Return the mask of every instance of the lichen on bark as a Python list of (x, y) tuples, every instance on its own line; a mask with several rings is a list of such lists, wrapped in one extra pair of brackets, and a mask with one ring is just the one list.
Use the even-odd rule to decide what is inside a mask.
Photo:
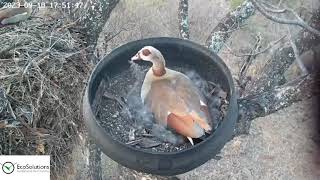
[(180, 0), (179, 3), (178, 17), (179, 21), (179, 30), (180, 38), (187, 39), (189, 39), (189, 30), (188, 13), (188, 0)]
[(78, 8), (73, 14), (74, 19), (78, 21), (79, 25), (83, 26), (84, 30), (86, 34), (86, 39), (87, 45), (92, 47), (94, 49), (97, 43), (98, 37), (101, 32), (113, 9), (119, 1), (120, 0), (82, 0), (83, 5), (82, 8)]
[(227, 14), (225, 18), (223, 18), (217, 26), (213, 29), (205, 43), (208, 48), (214, 52), (217, 53), (223, 48), (224, 44), (228, 39), (230, 37), (233, 30), (239, 28), (245, 21), (247, 19), (255, 13), (255, 9), (253, 5), (250, 1), (244, 1), (241, 6), (240, 6), (233, 11)]

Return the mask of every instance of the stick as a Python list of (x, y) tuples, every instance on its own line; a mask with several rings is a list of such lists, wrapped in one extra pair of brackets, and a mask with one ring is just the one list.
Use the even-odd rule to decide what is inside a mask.
[(293, 42), (291, 33), (289, 27), (287, 27), (288, 32), (289, 36), (288, 38), (289, 40), (294, 53), (295, 59), (295, 60), (297, 63), (299, 67), (302, 72), (303, 76), (304, 75), (308, 74), (308, 71), (303, 63), (300, 58), (299, 52), (295, 43)]
[(114, 100), (118, 102), (122, 108), (125, 108), (126, 106), (123, 101), (119, 98), (106, 91), (107, 92), (104, 92), (103, 96), (110, 99)]
[[(277, 9), (279, 8), (275, 6), (268, 3), (264, 1), (261, 1), (262, 4), (261, 4), (266, 11), (274, 13), (284, 13), (288, 10), (286, 9)], [(281, 2), (280, 0), (278, 7), (279, 5), (280, 7)]]
[[(242, 91), (244, 90), (247, 83), (248, 82), (246, 77), (247, 71), (252, 63), (253, 59), (255, 59), (257, 55), (257, 54), (253, 55), (248, 56), (241, 67), (240, 71), (238, 77), (239, 75), (239, 85), (242, 90), (240, 92), (240, 96), (242, 95)], [(252, 52), (257, 52), (260, 48), (261, 40), (261, 36), (260, 33), (257, 37), (257, 40), (255, 44), (253, 49), (252, 49), (251, 54), (253, 54)]]
[(283, 36), (277, 40), (269, 43), (267, 46), (268, 47), (262, 48), (264, 49), (258, 52), (251, 53), (245, 54), (238, 54), (231, 49), (228, 45), (225, 45), (229, 52), (235, 56), (238, 57), (252, 56), (256, 56), (260, 54), (264, 53), (270, 49), (277, 44), (287, 36), (285, 35)]
[(135, 145), (141, 142), (142, 140), (142, 138), (140, 138), (126, 143), (128, 145)]

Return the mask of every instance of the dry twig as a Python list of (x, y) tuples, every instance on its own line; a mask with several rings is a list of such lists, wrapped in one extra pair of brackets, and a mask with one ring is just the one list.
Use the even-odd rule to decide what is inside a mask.
[[(67, 156), (71, 152), (73, 144), (76, 139), (76, 135), (81, 128), (80, 114), (79, 109), (82, 89), (85, 84), (83, 83), (86, 78), (91, 66), (85, 58), (80, 55), (82, 48), (78, 42), (82, 41), (76, 35), (69, 32), (67, 28), (58, 30), (61, 24), (54, 20), (45, 20), (37, 18), (28, 20), (28, 23), (22, 23), (13, 30), (9, 27), (0, 29), (1, 42), (0, 47), (0, 72), (1, 86), (6, 90), (6, 94), (10, 102), (11, 119), (16, 119), (13, 121), (8, 121), (7, 127), (15, 127), (19, 122), (24, 127), (18, 128), (4, 128), (0, 130), (0, 154), (37, 154), (39, 145), (46, 148), (41, 150), (41, 153), (51, 154), (52, 173), (56, 174), (67, 162)], [(3, 136), (6, 139), (12, 137), (12, 144), (10, 147), (6, 145), (6, 141), (1, 140)], [(11, 131), (10, 136), (8, 131)]]
[(261, 3), (256, 0), (251, 0), (251, 1), (259, 12), (260, 12), (267, 18), (273, 21), (281, 24), (296, 25), (306, 29), (314, 34), (318, 36), (320, 36), (320, 31), (312, 27), (303, 20), (294, 10), (287, 8), (286, 7), (286, 11), (288, 11), (292, 13), (295, 16), (296, 20), (292, 20), (278, 17), (268, 13), (268, 12)]
[(105, 91), (103, 95), (104, 97), (117, 101), (121, 107), (121, 108), (125, 108), (126, 106), (124, 102), (119, 98), (110, 93), (106, 91)]
[(286, 11), (286, 9), (280, 9), (278, 8), (281, 3), (281, 0), (279, 3), (278, 7), (277, 7), (265, 2), (266, 1), (261, 1), (261, 7), (262, 5), (264, 9), (269, 12), (276, 13), (285, 13)]
[(239, 54), (235, 52), (227, 45), (225, 45), (227, 49), (228, 49), (230, 53), (237, 57), (255, 56), (259, 55), (260, 54), (264, 53), (273, 47), (286, 37), (286, 35), (283, 36), (277, 40), (269, 43), (267, 46), (268, 47), (263, 48), (262, 50), (257, 52), (255, 51), (251, 53), (245, 54)]
[(239, 85), (241, 89), (240, 90), (240, 96), (242, 96), (242, 92), (245, 88), (246, 85), (248, 81), (248, 79), (246, 75), (249, 68), (252, 63), (252, 62), (256, 57), (258, 54), (253, 54), (253, 53), (254, 52), (258, 52), (261, 47), (261, 39), (262, 39), (260, 34), (258, 34), (256, 38), (256, 42), (252, 50), (251, 49), (251, 53), (252, 55), (247, 57), (245, 61), (243, 63), (240, 69), (238, 77), (239, 77)]
[(297, 63), (299, 67), (302, 72), (303, 76), (304, 75), (308, 74), (308, 71), (300, 58), (299, 52), (297, 47), (295, 43), (294, 44), (292, 36), (290, 30), (290, 29), (291, 28), (287, 27), (289, 37), (288, 38), (289, 40), (294, 53), (295, 59), (295, 60)]

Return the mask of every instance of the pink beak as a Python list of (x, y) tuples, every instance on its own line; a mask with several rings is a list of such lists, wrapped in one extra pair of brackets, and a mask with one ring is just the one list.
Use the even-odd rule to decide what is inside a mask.
[(140, 60), (141, 60), (140, 54), (138, 53), (130, 59), (133, 61)]

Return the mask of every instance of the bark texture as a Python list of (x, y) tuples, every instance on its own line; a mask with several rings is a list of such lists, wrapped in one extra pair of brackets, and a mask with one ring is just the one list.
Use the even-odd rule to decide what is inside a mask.
[(178, 15), (179, 25), (179, 34), (180, 38), (187, 39), (189, 39), (189, 30), (188, 13), (188, 0), (180, 0), (179, 3)]
[(233, 11), (228, 13), (213, 30), (212, 30), (205, 43), (206, 47), (207, 47), (214, 52), (217, 53), (223, 48), (224, 44), (230, 37), (233, 31), (237, 29), (242, 26), (246, 19), (253, 15), (255, 11), (255, 7), (253, 5), (250, 1), (245, 1), (244, 3)]

